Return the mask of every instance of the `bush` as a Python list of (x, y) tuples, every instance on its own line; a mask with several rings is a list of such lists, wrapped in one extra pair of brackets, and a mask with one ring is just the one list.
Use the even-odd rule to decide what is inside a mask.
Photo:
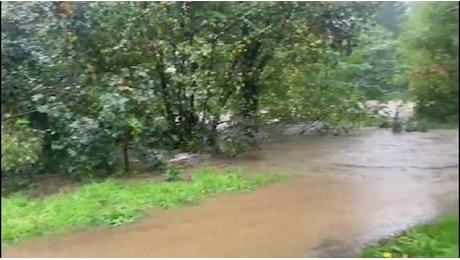
[(17, 173), (37, 163), (40, 156), (41, 146), (41, 140), (39, 132), (30, 128), (28, 120), (19, 119), (10, 126), (4, 126), (2, 123), (2, 132), (1, 136), (2, 140), (1, 150), (2, 154), (1, 153), (2, 164), (1, 162), (2, 176), (5, 173)]

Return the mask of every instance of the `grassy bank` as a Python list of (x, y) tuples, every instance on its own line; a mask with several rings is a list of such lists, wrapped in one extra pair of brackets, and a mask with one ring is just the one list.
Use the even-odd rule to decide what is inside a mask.
[(9, 244), (28, 238), (61, 232), (71, 229), (80, 229), (95, 226), (116, 226), (134, 221), (143, 215), (150, 208), (168, 209), (187, 204), (197, 204), (205, 198), (219, 193), (243, 191), (248, 191), (262, 185), (280, 180), (282, 177), (278, 175), (270, 175), (256, 174), (243, 177), (235, 170), (227, 174), (223, 174), (211, 169), (196, 171), (192, 176), (190, 182), (151, 182), (124, 184), (114, 179), (82, 186), (73, 192), (41, 198), (30, 198), (18, 195), (2, 199), (2, 245)]
[(393, 257), (396, 258), (406, 257), (413, 258), (458, 258), (458, 238), (459, 234), (458, 232), (459, 218), (458, 214), (444, 216), (429, 224), (419, 225), (408, 230), (386, 243), (371, 246), (365, 249), (362, 254), (362, 257), (369, 258)]

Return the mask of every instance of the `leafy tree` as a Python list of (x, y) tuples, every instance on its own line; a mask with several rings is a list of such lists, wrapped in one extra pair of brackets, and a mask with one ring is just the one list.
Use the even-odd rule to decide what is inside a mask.
[[(66, 171), (76, 177), (89, 175), (96, 170), (128, 170), (131, 152), (148, 162), (154, 163), (157, 150), (165, 149), (198, 150), (210, 147), (220, 151), (224, 146), (249, 147), (256, 143), (259, 127), (271, 118), (281, 118), (285, 121), (310, 120), (322, 120), (337, 127), (345, 120), (359, 120), (359, 111), (355, 109), (360, 96), (340, 74), (340, 62), (350, 57), (359, 43), (358, 37), (377, 7), (373, 2), (229, 2), (222, 3), (204, 2), (42, 2), (18, 3), (10, 2), (2, 10), (2, 51), (2, 107), (11, 114), (28, 118), (32, 127), (44, 133), (41, 160), (45, 171)], [(231, 126), (236, 131), (226, 131), (229, 138), (217, 131), (222, 115), (232, 113)], [(260, 116), (263, 109), (270, 110), (267, 116)], [(240, 151), (231, 147), (229, 151)]]
[(432, 120), (444, 122), (451, 120), (458, 120), (458, 4), (450, 2), (426, 2), (422, 3), (417, 3), (411, 13), (407, 22), (403, 28), (403, 33), (400, 40), (400, 50), (411, 69), (409, 77), (411, 90), (417, 101), (417, 111), (420, 116)]

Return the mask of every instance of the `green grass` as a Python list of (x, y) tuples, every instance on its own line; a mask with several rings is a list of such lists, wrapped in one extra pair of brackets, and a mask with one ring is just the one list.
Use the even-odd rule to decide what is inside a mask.
[(456, 215), (447, 215), (440, 218), (433, 223), (420, 225), (414, 227), (404, 232), (399, 236), (391, 240), (387, 243), (378, 245), (379, 244), (373, 245), (365, 249), (362, 254), (362, 257), (369, 258), (393, 257), (426, 258), (459, 258), (458, 247), (458, 241), (459, 237), (458, 228), (459, 217), (457, 213)]
[(28, 238), (64, 232), (73, 229), (80, 229), (95, 226), (117, 226), (134, 221), (145, 214), (150, 208), (169, 209), (185, 204), (191, 205), (200, 203), (203, 199), (219, 193), (230, 192), (242, 192), (252, 190), (262, 185), (283, 179), (282, 175), (253, 174), (243, 178), (235, 169), (225, 175), (211, 169), (196, 171), (192, 176), (190, 182), (151, 182), (124, 184), (117, 180), (113, 179), (98, 183), (94, 183), (82, 186), (73, 192), (61, 194), (40, 198), (30, 198), (18, 195), (10, 197), (2, 198), (2, 245), (7, 245)]

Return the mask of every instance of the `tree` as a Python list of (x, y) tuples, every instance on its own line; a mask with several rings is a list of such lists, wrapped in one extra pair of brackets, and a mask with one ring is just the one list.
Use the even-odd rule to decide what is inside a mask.
[(409, 77), (411, 90), (417, 101), (417, 112), (419, 116), (432, 120), (445, 122), (451, 120), (458, 120), (458, 4), (449, 2), (425, 2), (423, 3), (417, 3), (411, 13), (407, 22), (403, 28), (403, 33), (400, 39), (400, 51), (411, 67), (411, 71)]
[[(2, 50), (2, 96), (2, 107), (15, 116), (24, 114), (31, 122), (31, 126), (43, 132), (43, 148), (41, 154), (45, 170), (66, 171), (75, 176), (84, 176), (101, 169), (113, 170), (119, 167), (120, 157), (124, 163), (122, 169), (128, 172), (131, 150), (147, 160), (158, 149), (200, 150), (209, 146), (220, 148), (219, 142), (228, 141), (216, 132), (222, 114), (233, 113), (231, 125), (238, 130), (230, 143), (244, 143), (243, 147), (249, 146), (266, 118), (261, 118), (260, 111), (268, 107), (272, 116), (282, 116), (287, 120), (324, 120), (337, 125), (357, 102), (357, 93), (338, 80), (338, 61), (351, 55), (358, 43), (357, 38), (362, 28), (375, 11), (376, 4), (372, 2), (229, 2), (223, 3), (197, 2), (35, 2), (31, 3), (8, 3), (2, 14)], [(290, 101), (297, 106), (288, 109), (285, 101)]]

